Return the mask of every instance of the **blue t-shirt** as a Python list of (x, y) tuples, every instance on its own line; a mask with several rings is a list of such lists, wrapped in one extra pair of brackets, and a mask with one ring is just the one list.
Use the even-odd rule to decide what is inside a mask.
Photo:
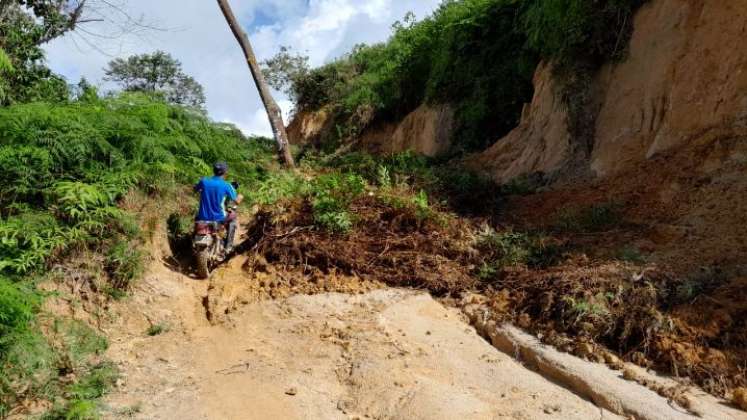
[(216, 176), (202, 178), (193, 188), (201, 193), (199, 211), (196, 220), (222, 222), (226, 217), (225, 205), (227, 199), (235, 201), (237, 198), (237, 193), (233, 186), (220, 177)]

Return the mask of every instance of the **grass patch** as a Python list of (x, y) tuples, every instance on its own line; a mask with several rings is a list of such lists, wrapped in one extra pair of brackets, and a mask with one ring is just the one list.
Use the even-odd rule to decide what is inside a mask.
[(146, 334), (151, 337), (157, 336), (169, 331), (169, 327), (167, 324), (161, 323), (151, 325), (146, 331)]
[(475, 245), (483, 257), (483, 261), (475, 273), (481, 280), (486, 281), (494, 279), (504, 268), (515, 266), (525, 266), (533, 268), (543, 268), (558, 263), (564, 251), (561, 245), (546, 236), (512, 231), (498, 232), (487, 227), (478, 237)]
[(129, 290), (133, 282), (141, 276), (145, 269), (144, 263), (145, 255), (138, 242), (119, 239), (115, 243), (107, 252), (105, 266), (109, 276), (113, 290), (125, 291)]
[(100, 400), (115, 384), (119, 376), (117, 369), (111, 363), (101, 363), (91, 367), (80, 379), (63, 389), (64, 399), (59, 402), (50, 410), (41, 417), (42, 420), (98, 420), (101, 407)]
[(646, 262), (646, 258), (645, 257), (638, 248), (631, 245), (623, 247), (616, 252), (616, 258), (622, 261), (637, 264), (642, 264)]
[(619, 203), (609, 202), (608, 203), (596, 204), (589, 207), (581, 208), (567, 208), (560, 211), (556, 218), (555, 228), (561, 231), (580, 233), (591, 233), (608, 231), (620, 226), (623, 222), (622, 206)]

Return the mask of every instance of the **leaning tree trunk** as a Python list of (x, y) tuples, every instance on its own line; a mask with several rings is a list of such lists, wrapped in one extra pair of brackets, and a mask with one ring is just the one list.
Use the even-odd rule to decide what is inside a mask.
[(220, 7), (235, 37), (239, 43), (244, 53), (253, 78), (257, 87), (262, 101), (266, 109), (276, 142), (277, 142), (280, 158), (288, 167), (294, 167), (295, 165), (291, 152), (290, 152), (288, 139), (283, 120), (281, 111), (274, 99), (258, 65), (254, 52), (247, 35), (241, 28), (227, 0), (217, 0)]

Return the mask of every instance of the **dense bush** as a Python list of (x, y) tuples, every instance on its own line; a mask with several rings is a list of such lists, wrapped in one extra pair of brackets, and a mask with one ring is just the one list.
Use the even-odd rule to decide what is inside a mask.
[(573, 65), (577, 60), (592, 60), (599, 64), (611, 59), (617, 59), (622, 57), (627, 48), (627, 43), (632, 27), (633, 14), (646, 0), (555, 0), (551, 1), (531, 0), (525, 2), (523, 14), (523, 31), (527, 37), (527, 45), (546, 59), (553, 59), (563, 64)]
[(315, 224), (332, 232), (346, 232), (352, 228), (354, 220), (349, 208), (352, 201), (364, 192), (366, 185), (365, 180), (359, 175), (351, 173), (346, 174), (336, 173), (328, 173), (315, 178), (310, 184), (308, 193), (312, 206)]
[(398, 119), (424, 102), (453, 104), (457, 114), (456, 146), (462, 150), (478, 149), (490, 144), (516, 125), (523, 105), (532, 98), (532, 75), (540, 59), (551, 60), (559, 64), (568, 80), (574, 80), (577, 62), (591, 68), (607, 60), (621, 57), (625, 51), (632, 23), (632, 13), (646, 0), (446, 0), (432, 15), (418, 22), (410, 15), (394, 26), (393, 34), (386, 43), (369, 46), (359, 45), (349, 54), (316, 69), (304, 68), (305, 60), (290, 55), (287, 49), (268, 63), (268, 72), (279, 85), (288, 84), (288, 91), (301, 109), (311, 110), (330, 105), (336, 110), (341, 129), (332, 135), (354, 134), (375, 118)]
[(228, 161), (236, 178), (246, 182), (253, 180), (257, 170), (256, 160), (269, 146), (255, 142), (253, 147), (233, 128), (213, 124), (199, 115), (136, 95), (125, 95), (120, 97), (92, 102), (53, 106), (42, 103), (14, 106), (0, 110), (0, 205), (3, 209), (0, 221), (0, 268), (3, 272), (23, 274), (38, 268), (50, 257), (78, 244), (94, 242), (103, 244), (107, 236), (122, 235), (132, 237), (136, 233), (127, 215), (117, 207), (118, 200), (133, 187), (150, 193), (167, 191), (180, 184), (189, 183), (210, 172), (210, 163), (219, 160)]
[(551, 241), (543, 235), (506, 231), (507, 232), (497, 232), (488, 228), (479, 235), (476, 245), (479, 250), (484, 261), (475, 274), (484, 281), (494, 280), (499, 272), (507, 267), (522, 265), (537, 268), (546, 267), (556, 263), (561, 256), (563, 250), (560, 245)]

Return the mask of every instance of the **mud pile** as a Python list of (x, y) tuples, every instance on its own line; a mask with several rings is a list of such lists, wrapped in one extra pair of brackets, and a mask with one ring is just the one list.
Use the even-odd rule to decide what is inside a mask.
[(432, 220), (420, 220), (416, 214), (406, 208), (397, 208), (385, 204), (373, 197), (367, 196), (354, 202), (350, 210), (358, 219), (357, 227), (346, 235), (333, 234), (310, 228), (313, 224), (313, 217), (308, 203), (298, 205), (286, 218), (288, 222), (272, 225), (256, 247), (258, 252), (269, 263), (288, 271), (300, 270), (306, 274), (313, 275), (315, 269), (323, 273), (338, 272), (356, 276), (366, 281), (381, 282), (391, 286), (426, 289), (437, 295), (443, 295), (477, 287), (477, 281), (469, 275), (470, 228), (468, 223), (454, 218), (450, 224)]
[(551, 250), (556, 254), (543, 265), (506, 265), (489, 279), (477, 275), (488, 257), (477, 241), (483, 220), (458, 218), (446, 214), (431, 220), (421, 220), (406, 209), (395, 208), (371, 196), (364, 196), (353, 203), (352, 210), (358, 218), (355, 228), (348, 234), (333, 234), (313, 228), (313, 217), (308, 203), (297, 203), (281, 217), (263, 216), (261, 237), (247, 254), (243, 267), (258, 288), (257, 297), (282, 297), (297, 293), (311, 294), (327, 291), (360, 292), (384, 285), (422, 289), (456, 306), (465, 292), (475, 292), (485, 297), (495, 321), (511, 321), (535, 333), (546, 342), (587, 359), (610, 363), (603, 348), (611, 350), (624, 360), (679, 376), (688, 376), (708, 391), (721, 396), (728, 395), (731, 389), (747, 384), (744, 367), (747, 338), (744, 333), (745, 308), (739, 287), (717, 272), (706, 272), (699, 279), (687, 278), (663, 265), (607, 259), (586, 251), (588, 243), (565, 238), (560, 234), (546, 240), (559, 244)]

